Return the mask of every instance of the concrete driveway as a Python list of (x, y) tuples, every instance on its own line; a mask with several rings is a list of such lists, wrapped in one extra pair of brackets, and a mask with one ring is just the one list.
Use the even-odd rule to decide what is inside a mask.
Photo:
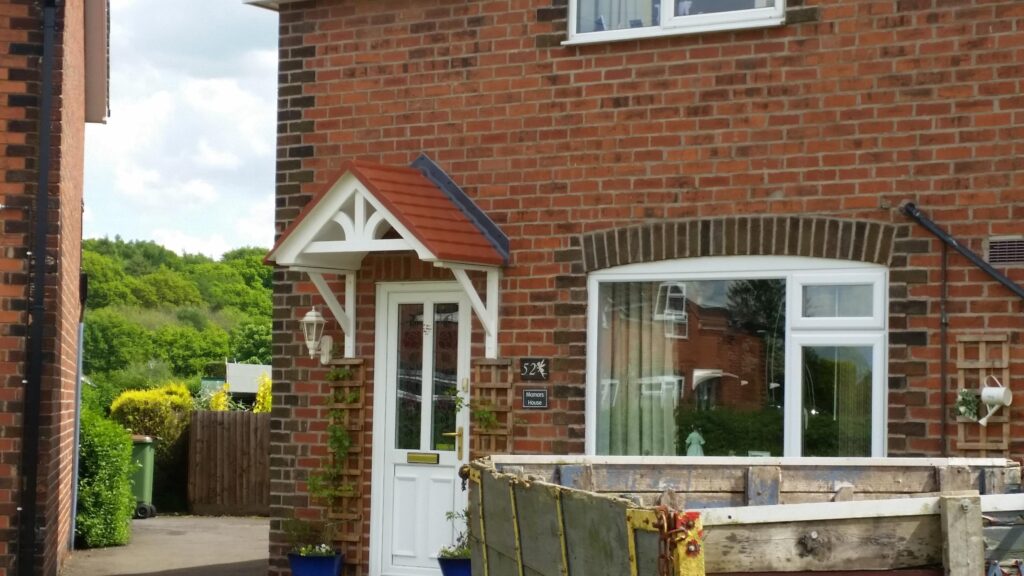
[(158, 516), (151, 519), (133, 521), (132, 542), (127, 546), (103, 549), (75, 551), (61, 572), (62, 576), (258, 576), (267, 572), (269, 520), (264, 518), (173, 516)]

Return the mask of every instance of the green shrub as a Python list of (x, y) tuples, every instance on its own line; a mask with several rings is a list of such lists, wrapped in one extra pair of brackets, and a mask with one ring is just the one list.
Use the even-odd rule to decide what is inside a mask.
[(130, 538), (131, 517), (136, 504), (131, 489), (132, 459), (132, 440), (127, 431), (115, 422), (111, 422), (92, 410), (83, 410), (81, 418), (81, 432), (76, 530), (76, 544), (81, 547), (91, 548), (126, 544)]
[(750, 451), (768, 452), (773, 456), (781, 456), (783, 447), (783, 412), (781, 408), (767, 407), (757, 411), (742, 411), (723, 408), (707, 411), (700, 411), (679, 407), (676, 415), (678, 439), (677, 449), (679, 454), (686, 455), (686, 439), (693, 429), (698, 429), (705, 442), (703, 449), (704, 454), (710, 456), (747, 456)]
[(158, 509), (165, 511), (183, 511), (187, 509), (187, 429), (193, 405), (193, 400), (186, 386), (180, 383), (174, 383), (149, 390), (133, 390), (122, 393), (111, 405), (111, 418), (135, 433), (157, 437), (155, 460), (154, 502)]

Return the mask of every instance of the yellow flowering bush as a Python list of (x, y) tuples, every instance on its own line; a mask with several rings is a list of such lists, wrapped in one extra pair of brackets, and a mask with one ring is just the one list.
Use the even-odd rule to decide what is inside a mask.
[(209, 406), (209, 410), (217, 412), (229, 410), (230, 399), (229, 392), (229, 385), (226, 381), (219, 390), (210, 397)]
[(258, 388), (255, 403), (253, 407), (253, 412), (258, 413), (263, 413), (270, 412), (272, 405), (272, 382), (270, 377), (265, 372), (258, 377)]

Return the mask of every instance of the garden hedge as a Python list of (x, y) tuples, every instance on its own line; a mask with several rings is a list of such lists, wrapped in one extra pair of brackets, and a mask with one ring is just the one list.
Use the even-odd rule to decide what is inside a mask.
[(135, 507), (135, 500), (131, 489), (132, 459), (132, 442), (130, 434), (120, 425), (105, 418), (92, 410), (84, 410), (81, 417), (81, 431), (76, 529), (76, 545), (85, 548), (101, 547), (127, 544), (130, 538), (131, 517)]

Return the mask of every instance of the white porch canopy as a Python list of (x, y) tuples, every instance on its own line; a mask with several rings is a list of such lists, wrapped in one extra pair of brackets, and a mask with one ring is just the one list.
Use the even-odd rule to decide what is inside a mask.
[[(375, 252), (414, 251), (420, 260), (449, 269), (466, 294), (485, 332), (485, 353), (488, 358), (497, 358), (497, 343), (500, 272), (508, 258), (508, 240), (500, 230), (444, 172), (426, 156), (422, 156), (410, 167), (394, 167), (362, 162), (349, 163), (332, 185), (312, 199), (279, 239), (267, 257), (267, 261), (289, 269), (306, 273), (345, 334), (344, 357), (355, 357), (355, 309), (356, 275), (366, 255)], [(345, 277), (344, 305), (338, 298), (323, 274), (336, 274)], [(468, 275), (468, 271), (480, 271), (486, 275), (486, 291), (482, 296)]]

